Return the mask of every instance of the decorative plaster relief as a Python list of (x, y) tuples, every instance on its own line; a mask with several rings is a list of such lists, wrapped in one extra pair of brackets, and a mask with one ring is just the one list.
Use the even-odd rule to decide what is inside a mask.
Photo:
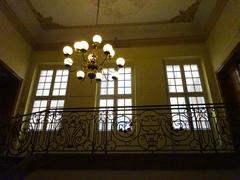
[[(101, 2), (100, 6), (103, 10), (102, 9), (102, 13), (107, 16), (113, 16), (116, 18), (121, 18), (129, 16), (133, 14), (136, 14), (142, 10), (146, 2), (148, 1), (142, 0), (106, 0), (102, 2)], [(168, 20), (155, 22), (139, 23), (114, 24), (113, 23), (114, 26), (133, 25), (153, 25), (171, 23), (189, 23), (193, 21), (196, 13), (200, 4), (202, 0), (196, 0), (194, 3), (185, 10), (179, 10), (178, 15)], [(96, 25), (82, 26), (67, 26), (60, 24), (56, 23), (52, 17), (44, 17), (41, 13), (36, 10), (30, 1), (31, 0), (26, 0), (30, 8), (33, 12), (36, 18), (39, 22), (41, 26), (44, 30), (57, 29), (79, 28), (89, 27), (93, 27)], [(120, 1), (122, 4), (122, 1), (126, 1), (126, 4), (128, 1), (129, 6), (124, 9), (124, 14), (119, 7), (120, 5)], [(95, 0), (91, 0), (92, 3), (97, 6), (97, 1)], [(103, 24), (102, 24), (98, 25), (101, 26), (107, 26)], [(108, 5), (111, 4), (111, 6)]]

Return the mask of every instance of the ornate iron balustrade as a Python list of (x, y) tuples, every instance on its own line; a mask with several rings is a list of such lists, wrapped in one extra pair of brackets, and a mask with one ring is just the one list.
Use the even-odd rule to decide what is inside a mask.
[(30, 155), (34, 153), (46, 153), (69, 152), (80, 153), (87, 152), (92, 153), (109, 152), (148, 152), (152, 153), (171, 152), (197, 152), (204, 153), (227, 152), (233, 152), (234, 148), (229, 123), (231, 117), (228, 112), (235, 112), (240, 109), (240, 105), (229, 106), (222, 104), (203, 104), (201, 105), (157, 106), (108, 107), (100, 108), (87, 108), (73, 109), (47, 110), (40, 112), (25, 115), (13, 118), (13, 125), (10, 127), (8, 140), (5, 149), (5, 154), (9, 156), (23, 156)]

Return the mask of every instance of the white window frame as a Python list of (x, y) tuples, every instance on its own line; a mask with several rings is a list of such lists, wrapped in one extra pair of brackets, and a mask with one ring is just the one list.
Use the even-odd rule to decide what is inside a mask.
[[(54, 86), (57, 70), (66, 70), (68, 69), (61, 67), (63, 66), (52, 66), (48, 67), (44, 66), (41, 66), (37, 68), (35, 80), (33, 85), (33, 89), (30, 102), (28, 108), (31, 114), (32, 112), (33, 114), (30, 120), (30, 125), (29, 129), (35, 131), (51, 131), (58, 130), (60, 127), (57, 120), (61, 118), (61, 112), (60, 114), (61, 108), (65, 107), (68, 91), (68, 87), (70, 75), (70, 72), (68, 71), (67, 83), (66, 88), (66, 93), (63, 95), (53, 95)], [(48, 96), (38, 96), (36, 95), (37, 93), (39, 81), (40, 75), (41, 77), (41, 72), (45, 70), (50, 71), (52, 70), (53, 72), (52, 78), (50, 86), (50, 90)], [(34, 113), (33, 110), (34, 102), (36, 101), (47, 101), (47, 103), (46, 108), (42, 108), (41, 111), (43, 111), (47, 109), (51, 109), (51, 104), (54, 101), (64, 101), (62, 106), (58, 111), (58, 113), (54, 112), (54, 110), (51, 112), (45, 113), (47, 112), (42, 112), (38, 113), (38, 112)], [(39, 124), (31, 125), (33, 121), (37, 122), (32, 118), (36, 118), (38, 122), (41, 122)], [(53, 109), (59, 109), (57, 108), (52, 108)]]
[[(203, 97), (205, 102), (205, 105), (208, 101), (208, 96), (205, 81), (201, 62), (200, 62), (196, 60), (186, 60), (180, 59), (176, 60), (165, 60), (164, 63), (164, 67), (167, 93), (168, 95), (168, 101), (171, 106), (170, 98), (174, 97), (179, 98), (183, 97), (185, 101), (185, 105), (180, 106), (176, 104), (176, 106), (172, 105), (172, 120), (174, 121), (174, 116), (177, 118), (183, 120), (181, 121), (186, 121), (186, 123), (185, 127), (176, 127), (178, 126), (173, 123), (173, 127), (174, 129), (195, 130), (210, 130), (210, 126), (209, 119), (205, 119), (205, 125), (203, 125), (204, 120), (201, 122), (195, 120), (195, 116), (197, 113), (197, 111), (191, 112), (194, 108), (196, 110), (206, 107), (204, 105), (200, 106), (201, 105), (191, 105), (190, 101), (189, 100), (190, 97)], [(185, 74), (184, 68), (183, 70), (184, 65), (197, 65), (199, 74), (199, 76), (202, 88), (202, 92), (188, 92)], [(180, 67), (181, 76), (182, 80), (183, 92), (170, 92), (168, 81), (167, 68), (168, 65), (179, 65)], [(177, 110), (177, 108), (187, 109), (187, 111), (183, 112), (183, 110)], [(188, 119), (184, 118), (184, 112), (185, 114)], [(190, 107), (191, 111), (186, 107)], [(206, 117), (208, 117), (207, 113), (206, 115), (205, 113)], [(188, 117), (192, 117), (191, 119)], [(175, 112), (178, 111), (178, 113)]]
[[(105, 131), (109, 132), (110, 131), (116, 130), (123, 131), (128, 131), (132, 129), (129, 129), (129, 123), (130, 125), (133, 117), (132, 118), (133, 111), (132, 113), (132, 108), (126, 108), (128, 109), (122, 108), (124, 109), (118, 108), (118, 100), (127, 99), (131, 99), (131, 105), (129, 106), (134, 106), (135, 102), (134, 91), (134, 70), (132, 65), (126, 65), (126, 66), (122, 68), (130, 68), (131, 70), (131, 94), (118, 94), (119, 83), (119, 79), (118, 79), (114, 81), (113, 79), (114, 85), (114, 93), (111, 95), (101, 95), (101, 82), (98, 84), (97, 91), (96, 106), (100, 108), (100, 113), (106, 109), (102, 108), (101, 109), (100, 100), (111, 99), (113, 100), (113, 106), (110, 107), (109, 110), (117, 112), (110, 115), (113, 120), (120, 118), (121, 118), (122, 113), (119, 116), (118, 112), (123, 111), (124, 111), (122, 118), (123, 117), (127, 118), (126, 117), (125, 111), (129, 112), (130, 116), (130, 122), (128, 123), (126, 128), (117, 127), (112, 128), (108, 128), (112, 125), (112, 123), (109, 127), (109, 123), (107, 123), (107, 126), (103, 126), (103, 128), (101, 128), (101, 116), (100, 114), (99, 119), (98, 130), (103, 132)], [(115, 69), (110, 66), (104, 69)]]

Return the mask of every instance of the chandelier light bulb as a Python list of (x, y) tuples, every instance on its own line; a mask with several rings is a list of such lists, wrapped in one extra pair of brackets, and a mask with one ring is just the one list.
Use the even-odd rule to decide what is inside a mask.
[(114, 71), (116, 72), (113, 72), (112, 77), (113, 80), (115, 80), (119, 78), (119, 74), (118, 71)]
[(125, 64), (125, 59), (121, 57), (119, 57), (118, 59), (117, 57), (116, 63), (118, 67), (123, 67)]
[(88, 50), (89, 46), (88, 42), (86, 41), (79, 41), (81, 42), (76, 42), (74, 43), (74, 47), (76, 51), (86, 52)]
[(98, 72), (97, 74), (96, 72), (96, 79), (97, 81), (101, 81), (102, 79), (102, 73)]
[(73, 51), (72, 47), (68, 46), (65, 46), (63, 49), (63, 51), (64, 55), (69, 56), (71, 56), (73, 52)]
[(81, 70), (80, 70), (78, 71), (77, 72), (77, 78), (81, 80), (85, 77), (85, 73)]
[(67, 67), (71, 67), (73, 63), (73, 60), (70, 58), (65, 58), (64, 61), (64, 65)]
[(91, 61), (93, 60), (93, 54), (89, 54), (88, 56), (88, 60)]
[(113, 56), (114, 58), (115, 52), (112, 48), (110, 51), (110, 55), (111, 59)]
[(110, 54), (110, 51), (114, 49), (113, 48), (111, 44), (106, 44), (103, 46), (103, 50), (105, 54)]
[(102, 37), (99, 35), (94, 35), (93, 38), (93, 42), (95, 43), (99, 43), (99, 45), (102, 41)]

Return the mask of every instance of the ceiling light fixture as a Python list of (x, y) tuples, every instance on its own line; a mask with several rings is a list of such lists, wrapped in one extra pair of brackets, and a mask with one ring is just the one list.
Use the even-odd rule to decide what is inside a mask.
[[(63, 48), (63, 52), (65, 57), (64, 61), (64, 65), (69, 68), (71, 68), (73, 64), (73, 60), (71, 56), (75, 50), (76, 53), (81, 55), (81, 59), (80, 66), (77, 70), (77, 78), (82, 80), (83, 79), (87, 76), (92, 80), (92, 79), (96, 79), (97, 81), (101, 81), (104, 74), (102, 74), (102, 70), (110, 60), (112, 60), (115, 55), (115, 52), (111, 44), (106, 44), (102, 46), (102, 41), (102, 37), (99, 35), (94, 35), (90, 44), (92, 48), (89, 48), (89, 44), (87, 41), (83, 41), (75, 42), (73, 46), (74, 50), (71, 46), (66, 46)], [(112, 72), (112, 77), (114, 80), (118, 78), (118, 69), (123, 67), (125, 65), (125, 61), (124, 58), (120, 57), (116, 59), (116, 65), (117, 65), (114, 72)], [(96, 27), (98, 23), (99, 10), (100, 0), (98, 0), (98, 6), (96, 18)], [(102, 47), (102, 51), (100, 50), (101, 46)]]

